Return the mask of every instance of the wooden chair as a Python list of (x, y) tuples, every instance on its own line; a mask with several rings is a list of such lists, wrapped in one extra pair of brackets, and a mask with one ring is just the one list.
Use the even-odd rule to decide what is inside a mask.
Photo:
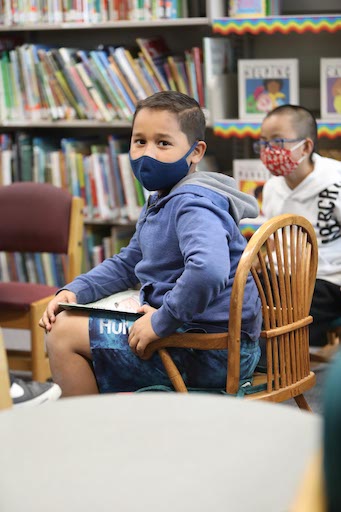
[(261, 337), (266, 340), (267, 374), (255, 374), (253, 386), (266, 388), (245, 397), (249, 399), (258, 399), (279, 402), (294, 398), (300, 408), (311, 410), (302, 394), (315, 385), (315, 376), (309, 366), (309, 339), (308, 326), (313, 320), (309, 313), (317, 270), (317, 245), (315, 233), (311, 224), (304, 217), (286, 214), (271, 219), (263, 224), (248, 242), (238, 265), (232, 289), (229, 320), (229, 332), (216, 334), (175, 334), (152, 343), (147, 348), (145, 356), (149, 357), (154, 351), (158, 351), (171, 381), (176, 391), (187, 392), (186, 386), (167, 349), (169, 347), (183, 347), (204, 350), (228, 348), (226, 392), (232, 394), (237, 394), (240, 386), (240, 350), (242, 307), (245, 286), (248, 274), (252, 272), (258, 288), (262, 304), (263, 326)]
[[(50, 253), (67, 254), (66, 281), (70, 281), (81, 272), (83, 224), (83, 199), (74, 197), (66, 191), (49, 184), (26, 182), (19, 182), (6, 186), (0, 187), (0, 251), (26, 253), (45, 252)], [(44, 342), (44, 330), (37, 324), (49, 301), (58, 289), (56, 287), (40, 284), (17, 282), (0, 282), (0, 324), (3, 328), (24, 329), (30, 330), (31, 338), (31, 351), (8, 350), (8, 361), (10, 369), (24, 371), (31, 371), (33, 380), (44, 381), (51, 375)]]
[(12, 407), (12, 400), (10, 394), (10, 382), (8, 368), (7, 357), (4, 345), (2, 332), (0, 328), (0, 410), (6, 409)]

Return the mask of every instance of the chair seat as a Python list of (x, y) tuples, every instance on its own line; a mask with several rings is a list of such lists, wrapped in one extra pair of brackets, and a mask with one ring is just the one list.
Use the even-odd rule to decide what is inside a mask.
[(44, 298), (55, 294), (58, 289), (57, 287), (53, 287), (41, 284), (36, 284), (16, 282), (2, 282), (0, 285), (0, 310), (2, 311), (6, 310), (19, 311), (27, 311), (30, 309), (30, 305), (34, 302)]

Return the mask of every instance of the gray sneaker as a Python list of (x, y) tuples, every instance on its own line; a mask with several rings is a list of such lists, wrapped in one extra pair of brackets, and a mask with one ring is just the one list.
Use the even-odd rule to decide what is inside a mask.
[(61, 395), (61, 389), (57, 384), (49, 382), (42, 383), (34, 381), (25, 381), (10, 375), (11, 384), (10, 393), (14, 406), (36, 406), (48, 401), (56, 401)]

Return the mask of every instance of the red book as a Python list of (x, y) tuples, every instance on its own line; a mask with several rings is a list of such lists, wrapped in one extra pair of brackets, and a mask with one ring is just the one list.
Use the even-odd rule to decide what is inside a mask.
[(202, 66), (203, 59), (202, 58), (202, 52), (200, 48), (198, 47), (193, 47), (192, 50), (195, 69), (197, 84), (198, 95), (199, 99), (199, 103), (201, 107), (205, 107), (204, 90), (204, 86)]

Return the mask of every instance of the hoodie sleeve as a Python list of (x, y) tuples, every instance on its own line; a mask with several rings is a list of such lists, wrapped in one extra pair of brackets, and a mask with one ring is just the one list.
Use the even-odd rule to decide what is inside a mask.
[(141, 252), (137, 240), (136, 233), (127, 247), (122, 249), (119, 254), (107, 259), (86, 273), (79, 276), (73, 281), (63, 288), (75, 293), (77, 298), (77, 302), (81, 304), (96, 301), (102, 298), (123, 290), (134, 287), (138, 282), (137, 278), (134, 271), (136, 264), (141, 260)]
[(179, 246), (184, 258), (184, 271), (177, 281), (173, 289), (167, 292), (163, 299), (163, 304), (152, 316), (152, 326), (157, 335), (163, 337), (173, 332), (182, 324), (191, 321), (194, 315), (203, 312), (207, 307), (227, 286), (230, 270), (230, 263), (229, 242), (233, 229), (238, 229), (227, 211), (223, 211), (206, 198), (193, 198), (189, 200), (180, 199), (175, 216), (175, 224), (179, 242)]

